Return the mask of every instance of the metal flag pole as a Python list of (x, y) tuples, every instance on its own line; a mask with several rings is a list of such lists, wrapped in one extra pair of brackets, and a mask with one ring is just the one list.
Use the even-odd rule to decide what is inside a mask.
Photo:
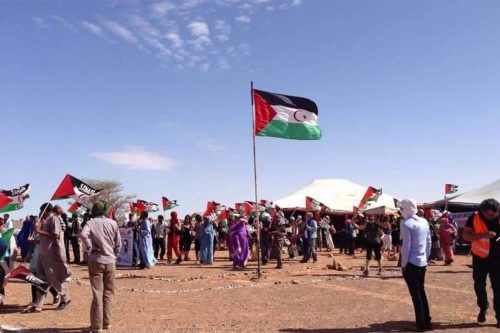
[(257, 239), (257, 252), (258, 256), (257, 261), (257, 275), (260, 279), (261, 275), (261, 267), (260, 244), (260, 225), (258, 207), (258, 196), (257, 173), (256, 147), (255, 128), (255, 110), (254, 101), (253, 84), (252, 80), (250, 84), (251, 88), (251, 92), (252, 122), (252, 129), (253, 151), (253, 156), (254, 178), (254, 183), (255, 205), (255, 213), (256, 217), (255, 218), (254, 223), (256, 223)]

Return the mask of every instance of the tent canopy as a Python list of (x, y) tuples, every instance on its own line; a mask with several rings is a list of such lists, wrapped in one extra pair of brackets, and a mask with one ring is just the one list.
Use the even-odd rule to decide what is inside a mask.
[(365, 210), (364, 212), (365, 214), (370, 216), (375, 215), (390, 215), (395, 213), (399, 210), (398, 209), (386, 207), (387, 206), (380, 206), (378, 207), (370, 208)]
[[(353, 211), (353, 206), (358, 206), (367, 189), (367, 186), (362, 186), (345, 179), (320, 179), (311, 181), (311, 183), (288, 196), (275, 201), (275, 204), (282, 208), (294, 209), (295, 208), (304, 209), (306, 196), (316, 199), (335, 211), (348, 213)], [(371, 208), (385, 206), (389, 209), (395, 209), (393, 197), (383, 193), (376, 202), (367, 207)]]
[(467, 192), (452, 199), (448, 201), (453, 204), (466, 205), (479, 205), (482, 201), (486, 199), (493, 198), (500, 202), (500, 179), (489, 184), (474, 190)]

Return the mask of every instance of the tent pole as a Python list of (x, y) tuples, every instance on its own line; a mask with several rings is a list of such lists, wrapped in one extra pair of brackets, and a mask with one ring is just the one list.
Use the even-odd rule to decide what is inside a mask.
[(254, 180), (254, 185), (255, 203), (254, 207), (255, 211), (255, 218), (254, 223), (256, 223), (257, 239), (257, 252), (258, 256), (257, 261), (257, 277), (261, 278), (261, 267), (260, 244), (260, 225), (258, 207), (258, 193), (257, 170), (256, 149), (255, 126), (255, 113), (253, 85), (253, 81), (250, 82), (251, 92), (251, 101), (252, 123), (252, 129), (253, 151), (253, 158)]

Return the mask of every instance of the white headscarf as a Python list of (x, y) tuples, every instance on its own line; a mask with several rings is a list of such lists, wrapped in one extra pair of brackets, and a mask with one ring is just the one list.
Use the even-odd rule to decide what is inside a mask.
[(406, 219), (417, 214), (418, 209), (415, 200), (411, 199), (407, 198), (409, 199), (404, 199), (402, 200), (400, 205), (401, 211), (402, 216)]

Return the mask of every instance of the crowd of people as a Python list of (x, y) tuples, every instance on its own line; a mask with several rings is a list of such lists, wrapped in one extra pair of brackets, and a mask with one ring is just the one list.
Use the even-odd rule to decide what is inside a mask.
[[(171, 265), (193, 260), (198, 265), (214, 265), (214, 251), (228, 249), (228, 260), (232, 261), (234, 269), (244, 269), (250, 261), (260, 261), (264, 266), (275, 260), (277, 269), (283, 269), (283, 252), (287, 253), (289, 259), (300, 259), (300, 263), (317, 262), (317, 251), (337, 251), (348, 256), (365, 255), (364, 275), (369, 276), (370, 261), (374, 258), (378, 265), (378, 274), (383, 274), (382, 258), (397, 261), (402, 270), (414, 303), (417, 329), (429, 330), (431, 319), (424, 287), (426, 265), (430, 262), (443, 260), (445, 265), (453, 264), (454, 243), (458, 235), (458, 229), (446, 211), (427, 219), (412, 200), (402, 200), (399, 213), (388, 216), (366, 216), (359, 214), (349, 217), (330, 217), (328, 213), (312, 212), (286, 214), (271, 207), (263, 208), (258, 217), (233, 210), (228, 214), (227, 219), (217, 220), (214, 215), (199, 214), (187, 215), (181, 220), (173, 210), (168, 221), (160, 214), (155, 222), (145, 210), (136, 218), (132, 213), (122, 227), (133, 229), (133, 265), (141, 269), (151, 269), (159, 260)], [(23, 312), (41, 312), (48, 292), (53, 295), (52, 301), (62, 311), (71, 303), (67, 282), (72, 274), (68, 263), (88, 265), (93, 297), (91, 309), (91, 328), (94, 332), (111, 326), (111, 301), (114, 290), (115, 262), (122, 245), (117, 222), (108, 218), (108, 205), (98, 201), (82, 218), (75, 214), (68, 218), (60, 206), (42, 205), (39, 216), (27, 216), (17, 237), (8, 244), (0, 243), (0, 250), (4, 252), (0, 274), (0, 295), (5, 296), (4, 283), (5, 274), (12, 269), (19, 248), (20, 261), (28, 263), (32, 274), (51, 287), (44, 290), (32, 285), (32, 299)], [(477, 294), (480, 311), (477, 321), (484, 322), (488, 306), (485, 283), (488, 273), (493, 284), (495, 313), (500, 321), (500, 251), (496, 235), (500, 234), (498, 218), (499, 203), (492, 199), (482, 203), (478, 213), (470, 218), (464, 229), (463, 238), (472, 242), (474, 288)], [(12, 223), (7, 215), (0, 219), (0, 233), (11, 228)]]

